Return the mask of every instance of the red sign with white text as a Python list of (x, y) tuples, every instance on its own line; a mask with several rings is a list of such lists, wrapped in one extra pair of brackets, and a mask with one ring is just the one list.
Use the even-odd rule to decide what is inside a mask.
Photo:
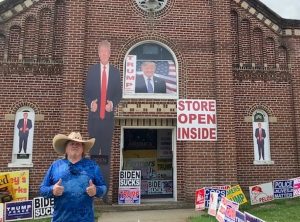
[(195, 210), (204, 210), (205, 208), (205, 188), (200, 189), (196, 190), (195, 197)]

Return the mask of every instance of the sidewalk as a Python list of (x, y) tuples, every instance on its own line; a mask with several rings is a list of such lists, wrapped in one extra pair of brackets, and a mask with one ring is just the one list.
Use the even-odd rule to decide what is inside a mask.
[(196, 210), (194, 209), (169, 209), (165, 210), (151, 210), (135, 211), (107, 212), (103, 212), (98, 220), (98, 222), (186, 222), (188, 218), (192, 216), (196, 216), (201, 214), (201, 212), (194, 211)]

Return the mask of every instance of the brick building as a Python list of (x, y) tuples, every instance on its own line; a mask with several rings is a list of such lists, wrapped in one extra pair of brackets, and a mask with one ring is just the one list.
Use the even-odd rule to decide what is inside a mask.
[[(87, 134), (87, 109), (83, 100), (83, 88), (88, 67), (97, 62), (97, 43), (105, 38), (112, 43), (111, 63), (121, 70), (123, 85), (123, 98), (116, 112), (115, 132), (113, 137), (110, 197), (112, 203), (117, 201), (119, 169), (139, 164), (145, 170), (146, 186), (152, 186), (151, 180), (164, 181), (164, 190), (148, 192), (146, 188), (141, 200), (162, 198), (168, 200), (193, 202), (195, 189), (205, 186), (237, 183), (244, 187), (277, 179), (286, 179), (299, 176), (300, 134), (300, 21), (283, 19), (257, 0), (195, 0), (191, 1), (177, 0), (160, 0), (154, 1), (130, 0), (115, 1), (101, 0), (8, 0), (0, 2), (0, 90), (1, 100), (0, 115), (2, 126), (0, 130), (1, 140), (1, 172), (29, 168), (31, 197), (35, 196), (44, 173), (53, 160), (58, 158), (52, 147), (52, 139), (55, 134), (78, 130)], [(218, 137), (217, 141), (176, 141), (176, 99), (216, 99)], [(138, 94), (125, 90), (126, 57), (135, 54), (137, 73), (143, 60), (155, 60), (157, 65), (168, 74), (162, 77), (169, 81), (168, 93), (153, 95)], [(31, 152), (22, 155), (15, 152), (17, 130), (15, 124), (25, 110), (34, 121), (31, 137)], [(256, 150), (254, 132), (257, 122), (263, 122), (269, 135), (266, 147), (266, 159), (260, 159)], [(158, 148), (165, 141), (165, 154), (159, 154)]]

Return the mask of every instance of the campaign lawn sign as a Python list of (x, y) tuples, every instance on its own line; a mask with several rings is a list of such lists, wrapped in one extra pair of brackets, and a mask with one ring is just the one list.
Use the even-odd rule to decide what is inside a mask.
[(235, 222), (245, 222), (245, 214), (242, 212), (238, 210), (237, 209), (236, 214)]
[(8, 173), (6, 174), (1, 174), (0, 177), (0, 203), (8, 202), (12, 201), (15, 197), (14, 190), (10, 179), (10, 175)]
[(141, 171), (139, 170), (121, 170), (119, 174), (119, 184), (118, 203), (121, 204), (140, 204), (141, 192)]
[(294, 181), (292, 180), (275, 180), (273, 181), (274, 199), (278, 199), (293, 198), (294, 188)]
[(205, 208), (205, 188), (201, 188), (201, 189), (196, 190), (195, 197), (195, 210), (199, 211), (200, 210), (204, 210)]
[(247, 203), (247, 200), (240, 186), (239, 185), (235, 185), (237, 186), (234, 186), (228, 189), (227, 192), (226, 198), (228, 198), (228, 199), (237, 203), (241, 205), (242, 204)]
[(293, 197), (296, 197), (300, 196), (300, 177), (295, 178), (291, 179), (292, 181), (293, 179), (293, 186), (294, 188)]
[(219, 203), (218, 212), (217, 210), (216, 218), (218, 221), (219, 222), (225, 222), (225, 214), (228, 200), (227, 198), (223, 196), (221, 199), (221, 201)]
[(232, 186), (228, 185), (222, 185), (218, 186), (211, 186), (210, 188), (218, 189), (223, 190), (227, 190)]
[(198, 141), (216, 141), (217, 139), (216, 101), (214, 100), (200, 100), (182, 99), (177, 100), (177, 141), (187, 141), (191, 140)]
[(33, 204), (32, 200), (29, 200), (25, 201), (7, 202), (5, 204), (5, 221), (15, 221), (19, 220), (32, 219), (33, 217)]
[(224, 221), (227, 222), (235, 222), (236, 214), (236, 212), (239, 208), (239, 204), (235, 202), (231, 201), (227, 199), (226, 204), (225, 218)]
[(249, 191), (251, 203), (251, 205), (259, 204), (271, 201), (274, 199), (274, 194), (272, 182), (268, 182), (270, 183), (266, 183), (249, 187)]
[(265, 222), (265, 221), (257, 217), (256, 217), (253, 215), (247, 212), (245, 212), (245, 222)]
[(212, 192), (210, 194), (210, 199), (209, 203), (208, 214), (215, 217), (216, 215), (218, 204), (218, 193)]
[(2, 203), (0, 203), (0, 222), (3, 222), (4, 220), (4, 204)]
[(218, 202), (220, 202), (221, 198), (224, 196), (226, 196), (226, 190), (219, 189), (210, 187), (205, 187), (205, 208), (208, 208), (209, 206), (210, 194), (211, 192), (215, 192), (218, 193)]
[(54, 209), (54, 198), (47, 198), (41, 197), (37, 197), (33, 199), (33, 213), (34, 219), (36, 219), (52, 217)]
[(29, 198), (29, 170), (23, 170), (19, 171), (3, 172), (2, 173), (1, 171), (0, 176), (7, 174), (9, 174), (10, 182), (13, 190), (14, 196), (13, 200), (16, 201), (28, 200)]

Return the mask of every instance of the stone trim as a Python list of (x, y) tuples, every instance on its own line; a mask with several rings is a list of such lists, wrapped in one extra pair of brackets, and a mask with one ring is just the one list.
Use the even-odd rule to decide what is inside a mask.
[(30, 7), (34, 4), (40, 1), (41, 0), (26, 0), (12, 7), (0, 14), (0, 23), (1, 23), (10, 19), (14, 16), (22, 12)]
[(115, 125), (124, 126), (162, 126), (166, 127), (167, 126), (172, 127), (176, 126), (177, 122), (176, 118), (156, 118), (158, 117), (153, 118), (149, 118), (149, 116), (142, 116), (139, 118), (126, 118), (128, 117), (116, 118), (115, 121)]
[[(269, 17), (269, 16), (265, 14), (272, 13), (271, 10), (267, 13), (263, 12), (260, 7), (258, 8), (252, 7), (248, 2), (248, 0), (232, 0), (235, 2), (242, 8), (247, 11), (253, 16), (255, 17), (272, 30), (278, 34), (282, 36), (290, 36), (294, 35), (296, 36), (300, 36), (300, 21), (299, 19), (299, 22), (296, 20), (295, 24), (286, 25), (289, 26), (289, 27), (297, 25), (299, 28), (286, 28), (282, 26), (286, 26), (285, 25), (280, 23), (286, 23), (288, 24), (290, 20), (288, 19), (281, 18), (281, 17), (275, 14)], [(257, 1), (256, 0), (254, 5), (255, 5)], [(279, 21), (274, 21), (274, 20), (278, 20)], [(270, 17), (274, 17), (273, 19)], [(261, 4), (263, 3), (258, 3)]]
[(176, 111), (176, 104), (134, 104), (126, 103), (128, 104), (124, 104), (120, 109), (121, 112), (131, 112), (129, 113), (136, 112), (156, 112), (171, 113), (175, 113)]
[[(4, 119), (10, 121), (14, 121), (15, 119), (15, 114), (5, 114)], [(36, 114), (35, 117), (35, 121), (44, 121), (44, 115), (42, 114)]]
[[(273, 117), (268, 117), (269, 121), (269, 123), (277, 123), (277, 117), (271, 116)], [(252, 116), (245, 116), (244, 118), (244, 122), (252, 123)]]

